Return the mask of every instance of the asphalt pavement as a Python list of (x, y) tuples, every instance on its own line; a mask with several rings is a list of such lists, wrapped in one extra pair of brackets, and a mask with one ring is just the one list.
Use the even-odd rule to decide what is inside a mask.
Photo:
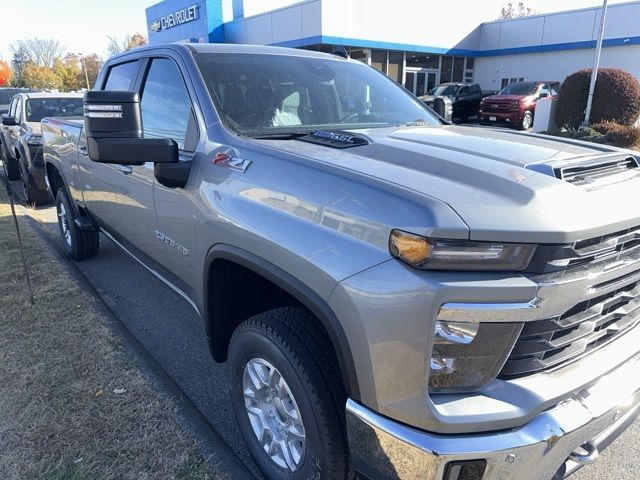
[[(243, 444), (230, 403), (227, 370), (225, 365), (216, 364), (210, 356), (205, 340), (202, 321), (192, 307), (181, 297), (103, 235), (101, 235), (99, 255), (92, 259), (74, 263), (85, 280), (171, 378), (183, 391), (250, 471), (259, 477), (258, 471)], [(574, 480), (637, 480), (640, 476), (640, 419), (625, 432), (602, 454), (597, 462), (584, 468), (570, 478)], [(55, 209), (50, 207), (31, 211), (33, 215), (53, 242), (60, 242)], [(19, 185), (14, 183), (17, 191)]]

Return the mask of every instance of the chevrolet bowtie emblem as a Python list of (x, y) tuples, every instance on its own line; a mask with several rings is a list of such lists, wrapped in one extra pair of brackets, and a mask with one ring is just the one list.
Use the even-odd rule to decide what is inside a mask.
[(150, 26), (150, 27), (153, 32), (157, 32), (161, 30), (162, 26), (160, 21), (156, 20), (157, 21), (152, 22)]

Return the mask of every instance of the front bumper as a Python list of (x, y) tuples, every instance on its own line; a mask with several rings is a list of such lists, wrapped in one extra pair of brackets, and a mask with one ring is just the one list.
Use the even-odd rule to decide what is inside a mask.
[(517, 429), (483, 434), (443, 435), (430, 434), (389, 419), (351, 400), (347, 402), (346, 412), (350, 449), (355, 468), (367, 477), (390, 479), (450, 480), (444, 476), (448, 463), (475, 460), (486, 460), (486, 470), (477, 480), (517, 479), (538, 480), (557, 480), (563, 478), (596, 458), (598, 453), (612, 442), (640, 414), (640, 355), (636, 355), (611, 373)]
[(523, 114), (519, 112), (497, 112), (493, 113), (489, 112), (481, 112), (478, 117), (480, 121), (488, 123), (502, 124), (517, 125), (520, 123)]

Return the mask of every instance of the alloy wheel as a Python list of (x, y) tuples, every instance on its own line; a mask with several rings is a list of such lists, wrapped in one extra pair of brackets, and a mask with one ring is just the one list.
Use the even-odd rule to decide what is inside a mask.
[(292, 472), (299, 469), (304, 460), (306, 441), (305, 430), (297, 403), (288, 385), (277, 368), (267, 361), (261, 358), (255, 358), (248, 361), (244, 368), (243, 379), (243, 394), (247, 413), (254, 433), (260, 444), (269, 457), (279, 466)]
[(64, 238), (67, 244), (71, 247), (72, 243), (71, 232), (69, 222), (69, 218), (64, 202), (58, 202), (58, 214), (60, 227)]

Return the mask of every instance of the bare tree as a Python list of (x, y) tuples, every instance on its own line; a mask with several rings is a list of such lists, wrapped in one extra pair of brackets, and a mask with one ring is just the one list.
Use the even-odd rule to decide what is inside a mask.
[(28, 38), (23, 40), (18, 40), (10, 46), (10, 50), (14, 55), (19, 54), (25, 56), (28, 61), (38, 66), (53, 67), (56, 60), (59, 60), (65, 52), (65, 47), (57, 41), (52, 39), (36, 38)]
[(520, 0), (516, 8), (511, 1), (504, 7), (502, 7), (500, 15), (497, 19), (509, 19), (534, 15), (538, 12), (526, 6), (524, 2)]
[(147, 44), (147, 38), (143, 35), (139, 33), (135, 33), (132, 35), (127, 35), (120, 40), (112, 36), (108, 36), (108, 42), (107, 50), (110, 56), (118, 54), (132, 49), (137, 47), (142, 46)]

